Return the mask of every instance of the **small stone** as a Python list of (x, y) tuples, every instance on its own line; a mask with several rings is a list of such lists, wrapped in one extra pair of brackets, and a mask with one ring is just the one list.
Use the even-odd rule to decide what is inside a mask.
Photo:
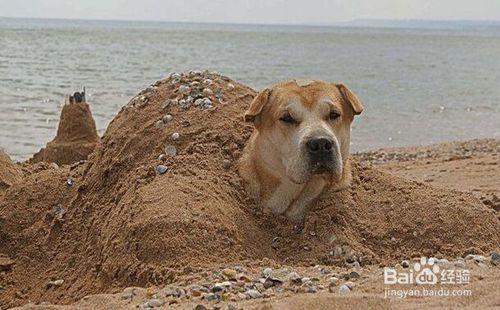
[(155, 123), (155, 127), (159, 129), (160, 129), (164, 128), (165, 124), (163, 120), (159, 120)]
[(211, 96), (215, 93), (209, 88), (204, 88), (203, 91), (203, 95), (207, 96)]
[(211, 291), (213, 293), (215, 293), (224, 291), (225, 289), (224, 285), (220, 283), (216, 283), (212, 286)]
[(209, 310), (203, 305), (199, 304), (195, 306), (194, 310)]
[(261, 298), (262, 296), (262, 294), (258, 291), (254, 289), (250, 289), (246, 291), (245, 294), (249, 297), (253, 299)]
[(181, 85), (179, 88), (179, 93), (184, 94), (185, 94), (190, 92), (190, 87), (186, 85)]
[(160, 307), (165, 303), (162, 300), (158, 299), (151, 299), (147, 301), (143, 304), (144, 309), (145, 308), (153, 308)]
[(207, 85), (212, 85), (213, 83), (213, 81), (212, 80), (207, 78), (208, 79), (203, 80), (203, 84), (209, 86)]
[(351, 271), (349, 274), (350, 279), (356, 279), (360, 277), (360, 274), (359, 273), (355, 271)]
[(164, 165), (158, 165), (155, 170), (158, 175), (161, 175), (167, 172), (168, 171), (168, 167)]
[(48, 284), (48, 286), (53, 286), (57, 287), (61, 286), (64, 282), (64, 280), (60, 279), (53, 281), (49, 281)]
[(235, 87), (232, 83), (228, 83), (227, 88), (228, 91), (232, 91), (236, 88)]
[(216, 294), (212, 293), (208, 293), (203, 296), (203, 298), (204, 300), (209, 301), (214, 301), (219, 299), (219, 298)]
[(272, 275), (272, 271), (273, 272), (271, 268), (266, 268), (262, 271), (262, 275), (265, 277), (270, 277)]
[(496, 266), (500, 265), (500, 253), (497, 252), (493, 252), (491, 255), (491, 263)]
[(161, 161), (163, 161), (165, 159), (166, 155), (167, 154), (161, 154), (158, 156), (158, 160)]
[(56, 170), (59, 169), (59, 165), (57, 163), (53, 162), (50, 164), (50, 166), (51, 168)]
[(288, 277), (289, 281), (295, 283), (301, 283), (301, 277), (295, 272), (291, 272)]
[(165, 148), (165, 154), (169, 156), (175, 156), (177, 152), (176, 147), (172, 145), (167, 145)]
[(197, 99), (194, 101), (194, 105), (197, 106), (202, 106), (204, 101), (204, 99), (199, 98), (201, 99)]
[(170, 78), (175, 80), (179, 80), (181, 79), (181, 75), (178, 73), (174, 72), (170, 74)]
[(336, 277), (331, 277), (329, 281), (330, 282), (329, 285), (334, 285), (334, 286), (338, 285), (340, 280)]
[(178, 140), (180, 136), (179, 133), (175, 132), (171, 135), (172, 140)]
[(211, 108), (212, 106), (212, 101), (210, 99), (206, 98), (204, 98), (203, 101), (202, 107), (205, 108)]
[(66, 181), (66, 186), (71, 187), (72, 187), (74, 183), (72, 179), (73, 178), (68, 177)]
[(340, 295), (345, 295), (349, 294), (351, 290), (350, 290), (348, 286), (344, 284), (339, 287), (338, 291)]
[(130, 293), (122, 293), (121, 298), (121, 299), (128, 300), (133, 298), (133, 294), (129, 292)]
[(410, 262), (408, 260), (404, 260), (401, 262), (401, 266), (404, 268), (408, 268), (410, 266)]
[(168, 114), (164, 115), (166, 116), (163, 116), (162, 120), (164, 123), (168, 123), (169, 122), (173, 119), (172, 115)]
[(225, 268), (227, 269), (222, 270), (222, 273), (227, 279), (232, 280), (236, 280), (237, 274), (238, 273), (234, 270), (229, 268)]
[(227, 170), (228, 169), (231, 167), (231, 161), (226, 159), (224, 159), (222, 163), (223, 168)]

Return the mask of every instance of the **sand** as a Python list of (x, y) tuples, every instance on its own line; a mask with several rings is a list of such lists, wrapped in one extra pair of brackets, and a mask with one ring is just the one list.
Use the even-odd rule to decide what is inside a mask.
[[(298, 235), (285, 219), (266, 214), (246, 196), (235, 165), (253, 128), (242, 122), (242, 114), (256, 93), (251, 89), (225, 77), (209, 73), (182, 76), (181, 83), (209, 78), (214, 81), (210, 88), (222, 92), (222, 103), (212, 94), (213, 108), (190, 107), (184, 108), (168, 100), (186, 98), (179, 93), (179, 82), (167, 79), (158, 82), (132, 99), (111, 122), (99, 144), (87, 159), (57, 168), (47, 163), (24, 164), (24, 182), (15, 182), (0, 194), (0, 255), (11, 262), (9, 271), (0, 273), (0, 304), (2, 308), (44, 302), (106, 308), (112, 300), (121, 306), (134, 307), (152, 294), (144, 294), (143, 298), (123, 301), (118, 294), (84, 298), (90, 294), (119, 292), (129, 286), (150, 287), (155, 291), (166, 285), (202, 281), (223, 267), (239, 265), (254, 273), (265, 267), (299, 269), (306, 274), (316, 265), (327, 266), (338, 272), (356, 260), (365, 271), (373, 269), (379, 275), (380, 267), (394, 265), (402, 260), (423, 256), (454, 258), (472, 254), (488, 255), (500, 247), (499, 213), (469, 191), (437, 186), (395, 173), (397, 163), (373, 164), (370, 155), (353, 156), (353, 187), (337, 193), (328, 192), (312, 207), (303, 232)], [(326, 298), (311, 304), (318, 308), (343, 303), (322, 291), (317, 295)], [(331, 253), (338, 245), (348, 248), (349, 255), (336, 256)], [(294, 303), (293, 297), (279, 296), (271, 298), (273, 302)], [(360, 306), (369, 304), (373, 299), (352, 295)], [(176, 156), (162, 155), (166, 146), (176, 146)], [(201, 301), (192, 300), (175, 304), (180, 307), (192, 307)], [(160, 163), (169, 170), (160, 176), (155, 170)], [(241, 301), (243, 306), (259, 305), (260, 301)], [(386, 301), (374, 296), (374, 304), (386, 305)], [(161, 121), (168, 112), (173, 119), (165, 123)], [(178, 139), (171, 139), (174, 133), (180, 134)], [(58, 136), (66, 136), (61, 127)], [(360, 289), (355, 294), (366, 294)]]

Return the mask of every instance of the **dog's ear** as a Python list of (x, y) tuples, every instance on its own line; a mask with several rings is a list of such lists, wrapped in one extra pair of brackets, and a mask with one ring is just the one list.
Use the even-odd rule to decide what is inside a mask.
[(354, 93), (342, 83), (338, 83), (340, 84), (335, 84), (336, 86), (339, 90), (344, 100), (350, 104), (353, 109), (355, 115), (359, 115), (364, 109), (363, 105)]
[(262, 90), (253, 100), (248, 109), (245, 113), (244, 116), (244, 121), (247, 122), (254, 122), (257, 117), (259, 116), (262, 111), (263, 108), (268, 101), (270, 96), (271, 90), (266, 88), (267, 89)]

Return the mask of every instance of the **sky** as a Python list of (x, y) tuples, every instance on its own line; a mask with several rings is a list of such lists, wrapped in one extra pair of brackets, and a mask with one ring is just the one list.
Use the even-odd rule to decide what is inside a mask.
[(500, 0), (266, 0), (130, 0), (0, 0), (0, 16), (7, 17), (66, 18), (75, 19), (147, 20), (164, 21), (205, 22), (272, 24), (330, 24), (360, 19), (417, 19), (440, 20), (500, 20)]

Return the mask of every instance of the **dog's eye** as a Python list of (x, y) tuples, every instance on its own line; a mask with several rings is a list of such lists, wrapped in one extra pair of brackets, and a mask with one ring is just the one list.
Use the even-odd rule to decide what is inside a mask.
[(340, 117), (340, 114), (334, 111), (331, 111), (329, 115), (329, 118), (332, 120), (334, 120)]
[(294, 118), (288, 113), (284, 115), (279, 119), (283, 122), (287, 123), (292, 124), (296, 122)]

